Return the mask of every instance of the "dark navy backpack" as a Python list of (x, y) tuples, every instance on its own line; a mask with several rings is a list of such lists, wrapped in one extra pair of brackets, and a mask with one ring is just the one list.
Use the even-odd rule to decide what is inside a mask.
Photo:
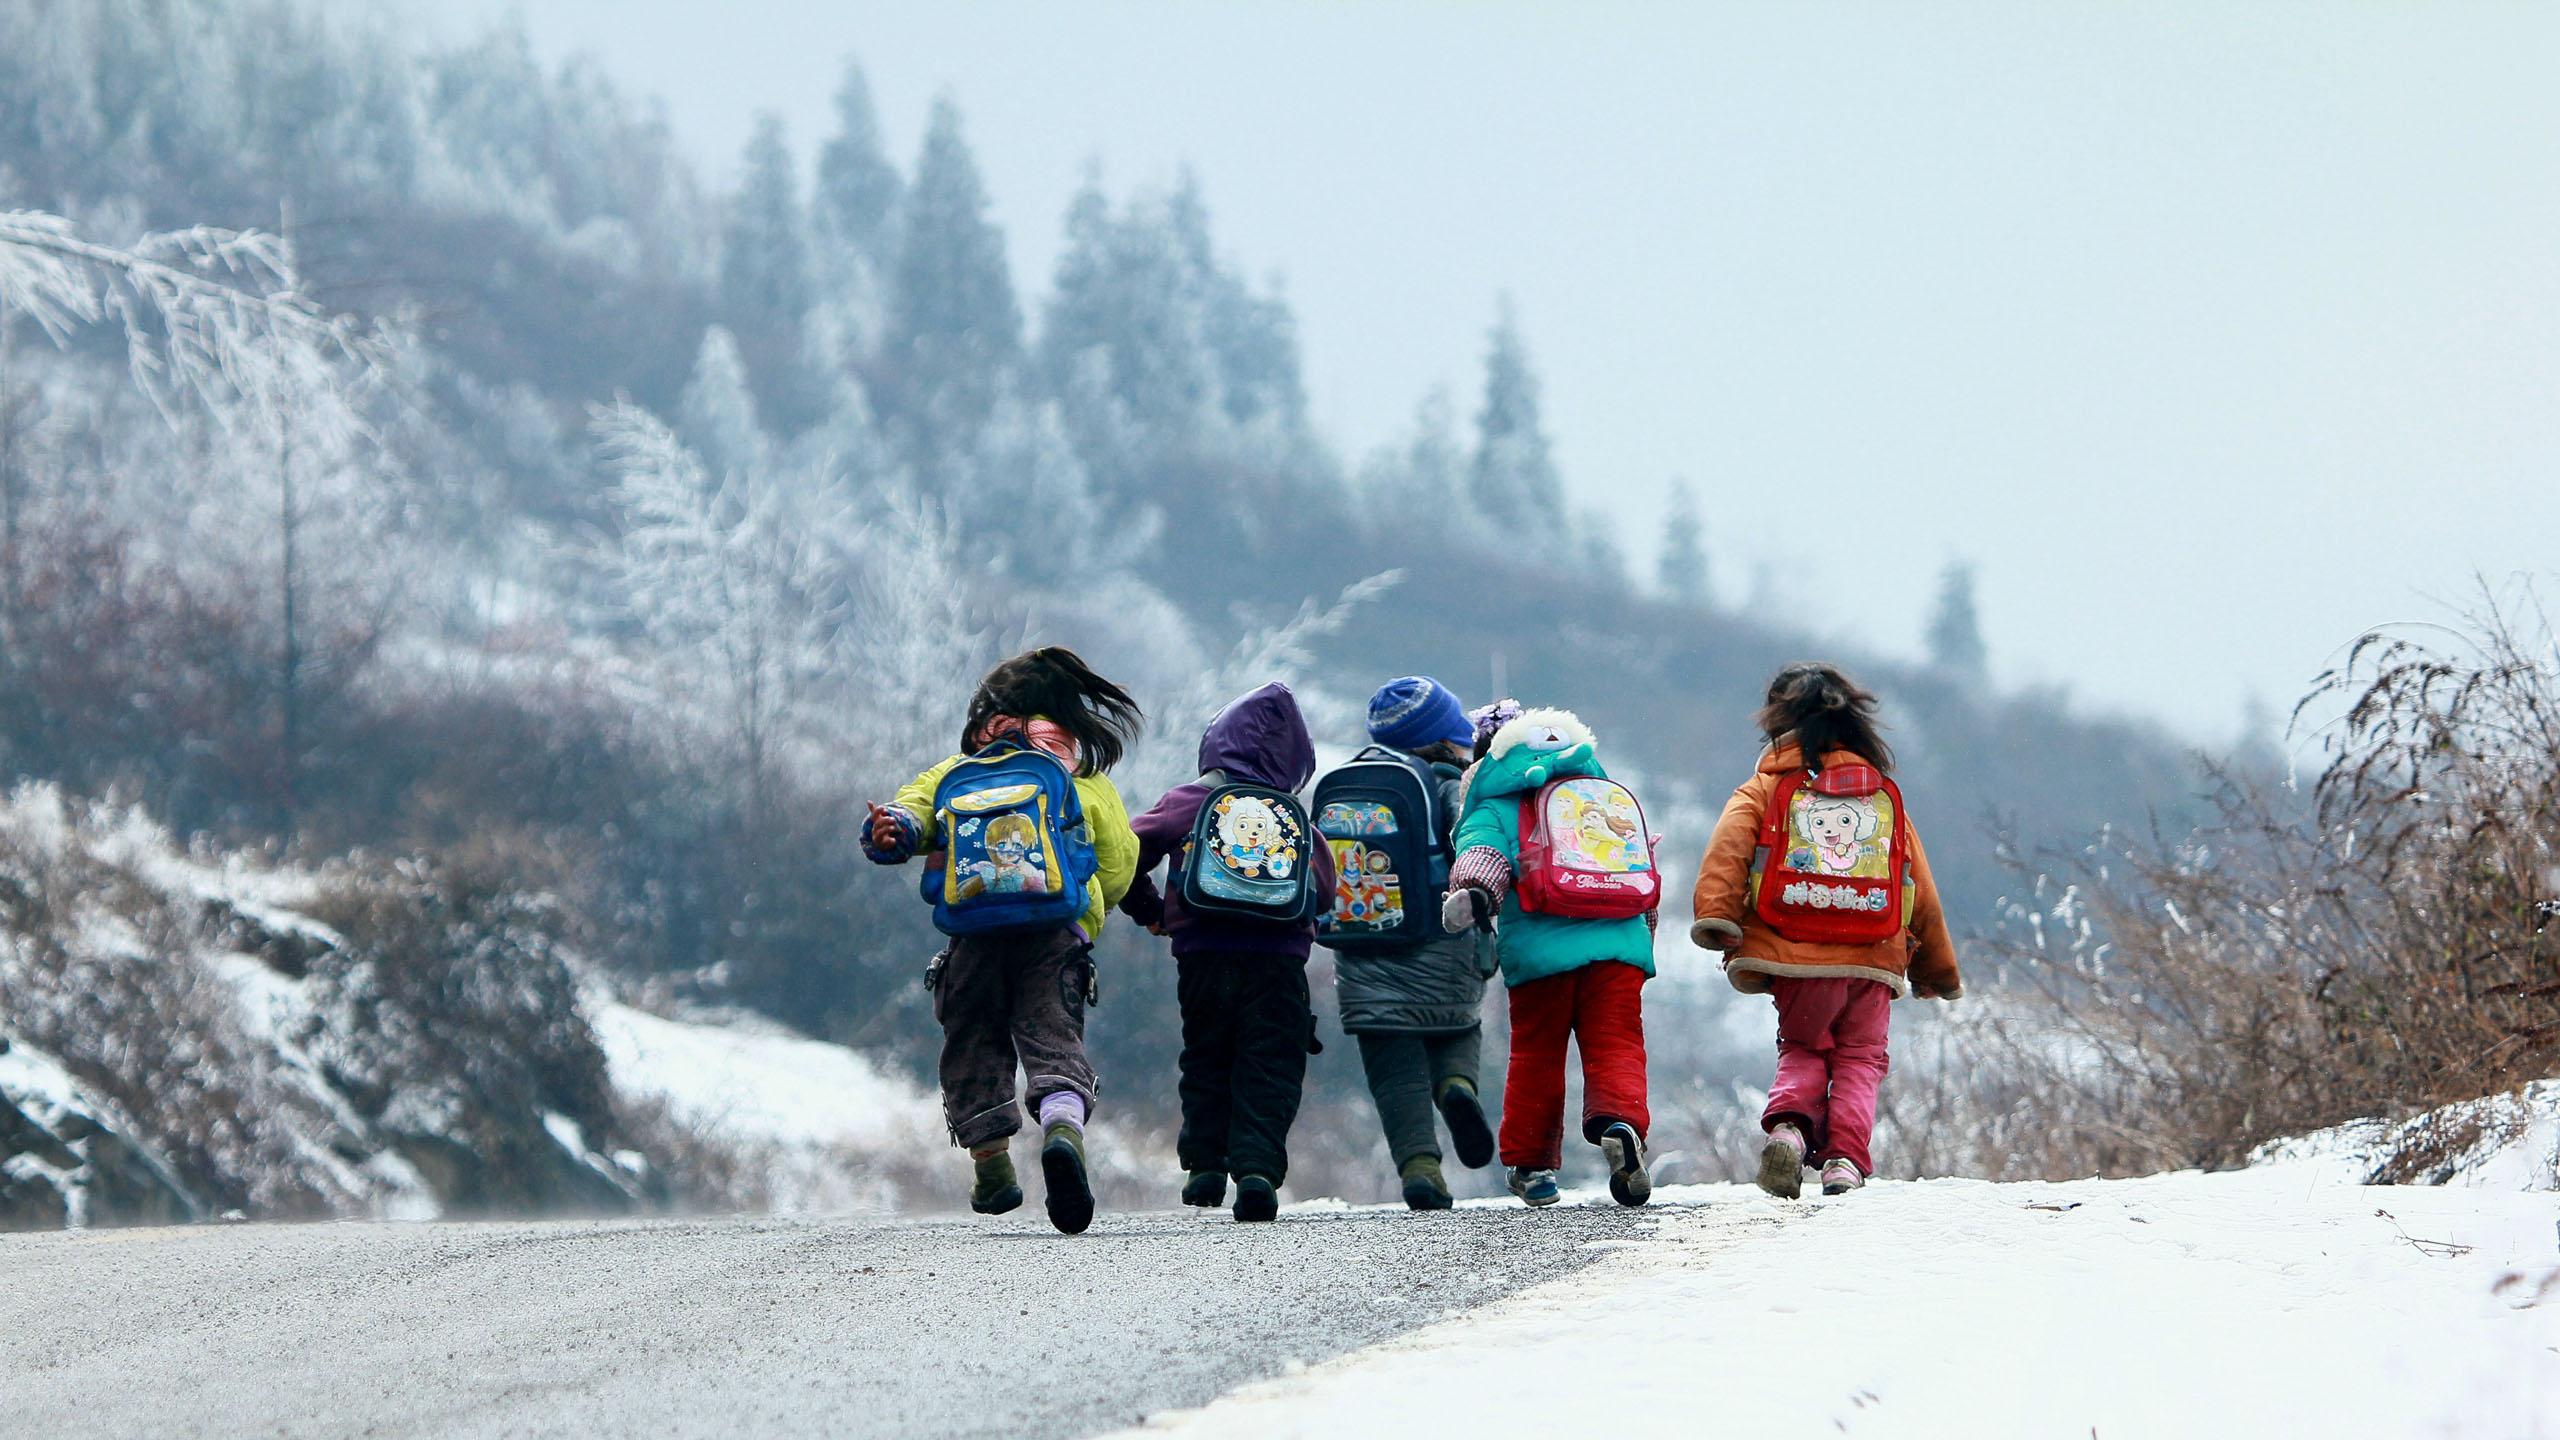
[(1337, 881), (1328, 908), (1317, 918), (1317, 942), (1339, 952), (1359, 953), (1409, 948), (1441, 934), (1439, 906), (1449, 879), (1450, 857), (1442, 837), (1436, 777), (1426, 762), (1385, 747), (1371, 746), (1320, 779), (1313, 793), (1314, 825), (1332, 853)]
[(1302, 803), (1292, 793), (1263, 785), (1231, 782), (1214, 786), (1204, 800), (1185, 848), (1180, 899), (1189, 911), (1298, 925), (1314, 917), (1324, 903), (1313, 882), (1312, 845), (1318, 843)]
[(933, 800), (943, 849), (929, 860), (922, 882), (923, 897), (933, 905), (936, 928), (952, 936), (1041, 928), (1076, 921), (1084, 913), (1097, 862), (1081, 800), (1068, 767), (1046, 752), (1000, 740), (955, 765), (938, 783)]

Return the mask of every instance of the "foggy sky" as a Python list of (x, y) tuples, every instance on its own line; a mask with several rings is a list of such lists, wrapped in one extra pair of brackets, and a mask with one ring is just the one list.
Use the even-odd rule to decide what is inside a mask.
[(1647, 563), (1662, 490), (1679, 473), (1701, 489), (1722, 596), (1892, 654), (1915, 652), (1936, 570), (1957, 557), (1978, 562), (1995, 671), (2227, 737), (2249, 692), (2283, 705), (2364, 624), (2439, 613), (2425, 596), (2460, 596), (2474, 570), (2552, 569), (2560, 499), (2560, 7), (2437, 5), (1144, 5), (850, 4), (837, 0), (337, 0), (442, 36), (519, 12), (547, 57), (592, 53), (630, 90), (660, 96), (684, 144), (724, 183), (758, 108), (780, 111), (804, 160), (826, 134), (840, 58), (861, 58), (903, 164), (937, 90), (960, 101), (1035, 319), (1068, 198), (1096, 156), (1114, 193), (1198, 169), (1224, 246), (1254, 274), (1281, 271), (1301, 323), (1316, 418), (1349, 458), (1401, 436), (1421, 395), (1445, 384), (1466, 414), (1497, 292), (1510, 292), (1547, 385), (1548, 416), (1576, 502), (1613, 510), (1626, 548)]

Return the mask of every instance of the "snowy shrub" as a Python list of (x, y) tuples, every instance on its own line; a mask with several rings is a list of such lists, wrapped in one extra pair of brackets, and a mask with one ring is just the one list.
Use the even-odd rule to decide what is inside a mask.
[[(2457, 626), (2367, 634), (2296, 712), (2342, 707), (2325, 733), (2327, 764), (2305, 796), (2229, 779), (2218, 825), (2185, 838), (2136, 845), (2110, 839), (2039, 875), (2013, 907), (2002, 947), (2019, 982), (1968, 1042), (1981, 1169), (2075, 1175), (2238, 1164), (2260, 1142), (2362, 1117), (2393, 1117), (2510, 1090), (2560, 1061), (2560, 651), (2530, 589), (2517, 601), (2492, 596)], [(2416, 1128), (2403, 1173), (2425, 1173), (2429, 1154), (2467, 1147), (2477, 1137)]]

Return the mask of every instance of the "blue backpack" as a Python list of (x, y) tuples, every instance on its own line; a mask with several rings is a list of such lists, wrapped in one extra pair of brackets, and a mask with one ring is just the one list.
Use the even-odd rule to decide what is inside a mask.
[(943, 848), (930, 859), (920, 886), (940, 932), (953, 936), (1033, 929), (1074, 922), (1084, 913), (1097, 862), (1081, 799), (1068, 768), (1049, 753), (1001, 740), (956, 764), (939, 782), (933, 799)]
[(1324, 903), (1313, 882), (1312, 845), (1317, 842), (1302, 803), (1292, 793), (1257, 784), (1229, 783), (1213, 787), (1203, 801), (1184, 851), (1180, 901), (1193, 913), (1225, 915), (1295, 925), (1315, 917)]
[(1447, 887), (1451, 861), (1443, 836), (1436, 778), (1427, 763), (1385, 747), (1371, 746), (1322, 778), (1313, 791), (1314, 825), (1332, 854), (1337, 882), (1328, 909), (1317, 917), (1317, 942), (1339, 952), (1363, 953), (1411, 948), (1442, 934), (1438, 907)]

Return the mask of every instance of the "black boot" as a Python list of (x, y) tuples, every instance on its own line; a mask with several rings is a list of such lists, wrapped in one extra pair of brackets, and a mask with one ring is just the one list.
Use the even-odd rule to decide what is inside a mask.
[(1274, 1182), (1264, 1177), (1253, 1175), (1237, 1176), (1237, 1193), (1232, 1212), (1236, 1221), (1246, 1223), (1269, 1222), (1276, 1220), (1278, 1204)]
[(1072, 1124), (1059, 1123), (1048, 1126), (1040, 1156), (1046, 1187), (1046, 1208), (1055, 1228), (1067, 1235), (1079, 1234), (1089, 1227), (1094, 1214), (1094, 1199), (1086, 1173), (1082, 1145), (1082, 1131)]
[(1181, 1201), (1186, 1206), (1198, 1208), (1217, 1208), (1225, 1203), (1226, 1177), (1222, 1171), (1210, 1170), (1196, 1170), (1189, 1173), (1181, 1193)]
[(1493, 1161), (1495, 1149), (1495, 1139), (1475, 1088), (1464, 1080), (1452, 1080), (1442, 1088), (1437, 1098), (1437, 1104), (1449, 1131), (1458, 1160), (1467, 1168), (1483, 1168)]

